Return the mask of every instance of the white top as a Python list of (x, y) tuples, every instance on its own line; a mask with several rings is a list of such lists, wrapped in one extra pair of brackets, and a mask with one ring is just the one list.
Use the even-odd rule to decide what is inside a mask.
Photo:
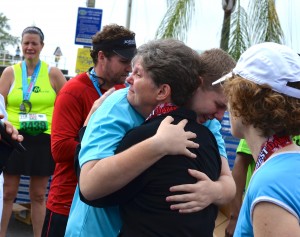
[(4, 120), (7, 120), (7, 114), (5, 108), (5, 103), (4, 98), (0, 93), (0, 114), (3, 114), (4, 116)]

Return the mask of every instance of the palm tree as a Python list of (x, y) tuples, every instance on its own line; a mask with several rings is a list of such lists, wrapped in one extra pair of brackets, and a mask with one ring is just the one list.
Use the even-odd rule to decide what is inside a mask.
[[(228, 45), (227, 50), (223, 48), (225, 50), (236, 60), (239, 59), (240, 55), (251, 45), (249, 37), (249, 25), (247, 12), (245, 10), (240, 4), (240, 0), (238, 0), (238, 3), (235, 11), (232, 15), (231, 21), (229, 25), (227, 23), (225, 31), (228, 32), (229, 37), (228, 38)], [(229, 34), (230, 30), (232, 32)], [(224, 38), (226, 37), (225, 35)]]
[(168, 0), (167, 2), (168, 8), (166, 13), (156, 33), (156, 38), (175, 38), (184, 41), (186, 40), (188, 30), (192, 21), (192, 18), (194, 14), (195, 4), (195, 0)]
[(279, 20), (276, 10), (275, 4), (275, 0), (252, 0), (249, 5), (250, 9), (249, 19), (251, 27), (250, 30), (251, 43), (259, 43), (269, 41), (279, 43), (284, 43), (284, 36)]
[[(276, 10), (275, 5), (275, 0), (249, 0), (248, 11), (245, 10), (241, 5), (239, 0), (222, 0), (222, 3), (224, 14), (220, 44), (220, 47), (231, 54), (236, 59), (250, 46), (254, 44), (269, 41), (280, 43), (283, 43), (284, 37)], [(195, 0), (168, 0), (168, 9), (156, 33), (156, 38), (176, 38), (185, 41), (187, 36), (187, 32), (195, 14)]]
[(10, 26), (8, 25), (8, 21), (9, 19), (2, 13), (0, 13), (0, 50), (4, 50), (6, 46), (10, 45), (14, 46), (18, 44), (20, 42), (19, 37), (15, 37), (6, 32), (10, 30)]
[(224, 11), (224, 16), (223, 20), (222, 31), (221, 35), (222, 35), (220, 44), (220, 48), (221, 48), (226, 51), (228, 51), (229, 43), (230, 32), (231, 16), (235, 8), (236, 4), (236, 0), (222, 0), (222, 7)]

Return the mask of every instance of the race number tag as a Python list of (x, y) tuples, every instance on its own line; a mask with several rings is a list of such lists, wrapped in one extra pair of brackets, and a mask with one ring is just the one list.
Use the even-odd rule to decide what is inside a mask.
[(48, 125), (47, 118), (45, 114), (21, 114), (19, 115), (20, 129), (21, 131), (26, 133), (30, 135), (37, 135), (41, 133), (42, 133), (48, 129)]

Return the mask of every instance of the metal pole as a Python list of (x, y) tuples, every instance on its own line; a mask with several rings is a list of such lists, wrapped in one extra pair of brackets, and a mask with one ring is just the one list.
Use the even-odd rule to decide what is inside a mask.
[(126, 27), (128, 29), (130, 29), (130, 25), (131, 15), (132, 4), (132, 0), (128, 0), (127, 16)]
[(87, 0), (86, 3), (87, 8), (88, 7), (95, 8), (95, 0)]

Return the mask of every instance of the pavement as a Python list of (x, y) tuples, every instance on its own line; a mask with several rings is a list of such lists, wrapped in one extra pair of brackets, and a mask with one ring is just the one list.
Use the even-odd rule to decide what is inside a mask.
[(33, 237), (33, 234), (32, 225), (26, 224), (20, 221), (15, 219), (14, 214), (12, 214), (9, 224), (6, 237)]

